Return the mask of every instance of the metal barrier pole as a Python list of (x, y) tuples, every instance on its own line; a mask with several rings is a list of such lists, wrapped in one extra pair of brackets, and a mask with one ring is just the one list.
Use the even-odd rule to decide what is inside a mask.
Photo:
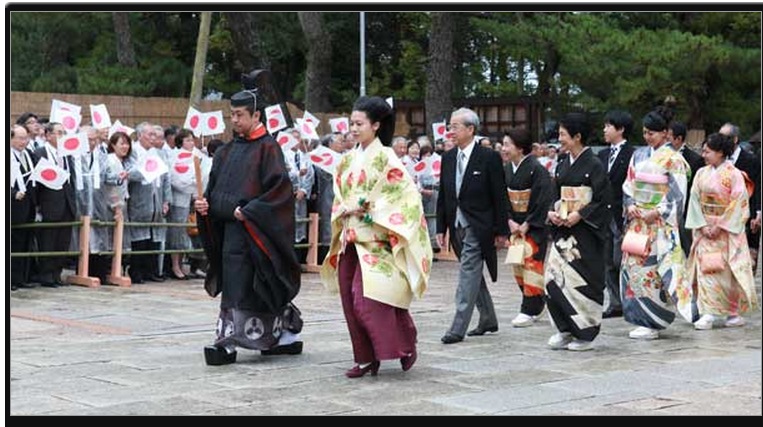
[(319, 273), (321, 267), (318, 263), (318, 238), (319, 240), (318, 232), (319, 216), (316, 212), (309, 215), (308, 236), (308, 243), (309, 247), (306, 259), (307, 263), (304, 267), (306, 272), (315, 273)]
[(82, 224), (80, 228), (79, 239), (80, 237), (80, 253), (77, 274), (67, 276), (65, 280), (70, 284), (80, 285), (88, 287), (100, 287), (100, 279), (98, 278), (88, 276), (89, 272), (89, 249), (91, 225), (91, 218), (88, 214), (81, 217)]
[(131, 286), (131, 278), (122, 276), (122, 263), (124, 220), (121, 207), (115, 207), (115, 217), (116, 224), (114, 230), (114, 237), (113, 241), (114, 253), (112, 264), (111, 274), (107, 278), (108, 284), (113, 284), (118, 286), (129, 287)]

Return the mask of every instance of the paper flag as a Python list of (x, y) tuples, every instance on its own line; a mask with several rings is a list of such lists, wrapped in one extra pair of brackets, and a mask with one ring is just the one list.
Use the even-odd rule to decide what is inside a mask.
[(55, 99), (53, 99), (51, 106), (51, 111), (49, 116), (50, 122), (62, 123), (56, 115), (56, 111), (64, 111), (72, 113), (75, 115), (81, 115), (81, 107), (77, 105), (69, 103)]
[(105, 104), (93, 105), (89, 105), (91, 116), (91, 122), (93, 127), (97, 129), (110, 128), (112, 125), (111, 119)]
[(89, 144), (87, 134), (83, 132), (75, 133), (68, 134), (58, 139), (57, 147), (58, 153), (62, 156), (80, 156), (86, 154), (89, 150)]
[(291, 149), (299, 144), (299, 141), (293, 136), (291, 132), (279, 132), (277, 135), (276, 140), (279, 144), (284, 152), (290, 151)]
[(69, 178), (69, 173), (63, 169), (59, 167), (51, 160), (46, 158), (40, 158), (31, 175), (31, 180), (40, 183), (53, 190), (58, 190), (62, 189), (63, 185)]
[(80, 114), (72, 111), (59, 109), (54, 111), (54, 115), (55, 119), (51, 120), (51, 122), (56, 123), (61, 123), (67, 133), (71, 133), (76, 132), (79, 128), (82, 118)]
[(349, 131), (349, 119), (345, 117), (330, 119), (329, 123), (330, 123), (332, 133), (341, 133), (343, 134)]
[(156, 154), (152, 152), (148, 152), (139, 160), (138, 167), (139, 172), (143, 175), (146, 182), (151, 183), (169, 170), (167, 166), (161, 158)]
[(265, 110), (266, 124), (267, 129), (270, 134), (274, 134), (278, 131), (288, 126), (282, 110), (280, 104), (276, 104), (266, 108)]
[(316, 131), (316, 129), (312, 122), (307, 122), (300, 119), (296, 119), (297, 127), (299, 131), (302, 138), (308, 140), (320, 139)]
[(202, 126), (203, 113), (202, 113), (194, 108), (189, 106), (187, 114), (183, 127), (186, 129), (191, 130), (194, 136), (198, 137), (202, 136), (201, 130)]
[(317, 129), (320, 122), (318, 118), (307, 111), (305, 111), (302, 120), (306, 122), (311, 123), (315, 129)]
[(212, 112), (204, 113), (202, 118), (203, 118), (201, 126), (201, 134), (206, 136), (222, 134), (225, 129), (225, 125), (222, 112), (221, 110)]
[(433, 136), (435, 140), (443, 139), (445, 138), (446, 128), (446, 123), (444, 122), (440, 122), (436, 123), (433, 123), (432, 126)]
[(334, 151), (320, 144), (316, 149), (309, 153), (309, 157), (312, 163), (332, 175), (334, 175), (337, 166), (341, 158), (341, 154)]

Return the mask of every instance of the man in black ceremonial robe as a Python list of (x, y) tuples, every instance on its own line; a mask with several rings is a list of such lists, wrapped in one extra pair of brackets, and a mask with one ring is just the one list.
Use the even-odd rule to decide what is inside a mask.
[(294, 196), (280, 145), (268, 133), (263, 123), (264, 109), (272, 103), (265, 90), (253, 88), (235, 94), (231, 99), (231, 121), (234, 133), (234, 139), (217, 150), (204, 197), (195, 201), (195, 207), (200, 215), (199, 228), (210, 264), (205, 283), (206, 291), (213, 296), (222, 293), (221, 308), (217, 325), (217, 338), (214, 344), (205, 348), (206, 363), (216, 365), (235, 362), (236, 346), (260, 351), (264, 354), (300, 354), (303, 345), (299, 339), (302, 323), (299, 312), (291, 302), (300, 289), (300, 269), (293, 246), (294, 234)]

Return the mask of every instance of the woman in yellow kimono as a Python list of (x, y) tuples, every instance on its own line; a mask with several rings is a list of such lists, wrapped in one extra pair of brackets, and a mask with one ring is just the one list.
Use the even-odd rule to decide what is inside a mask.
[(740, 315), (758, 306), (745, 228), (749, 214), (748, 195), (743, 174), (727, 158), (735, 151), (732, 137), (714, 132), (705, 141), (702, 154), (708, 166), (699, 169), (692, 186), (686, 221), (686, 229), (693, 229), (693, 242), (689, 258), (685, 281), (678, 295), (678, 311), (690, 321), (694, 321), (695, 329), (706, 330), (722, 324), (728, 327), (744, 326), (745, 321)]
[(671, 324), (675, 318), (674, 304), (671, 293), (683, 277), (685, 257), (680, 245), (679, 224), (683, 217), (688, 177), (690, 170), (688, 163), (667, 141), (667, 128), (672, 115), (661, 107), (643, 117), (643, 135), (648, 146), (637, 149), (631, 158), (623, 188), (624, 211), (627, 218), (626, 232), (623, 238), (620, 285), (624, 319), (638, 327), (628, 333), (630, 338), (651, 340), (659, 338), (659, 332)]
[(328, 289), (339, 292), (352, 343), (356, 365), (345, 373), (350, 378), (377, 373), (381, 360), (400, 359), (403, 371), (410, 369), (416, 359), (416, 329), (408, 309), (413, 296), (420, 298), (426, 289), (432, 261), (432, 251), (423, 210), (421, 196), (412, 178), (389, 146), (394, 131), (395, 115), (391, 107), (380, 97), (361, 97), (355, 103), (350, 122), (351, 132), (358, 145), (343, 156), (335, 172), (331, 246), (322, 267), (321, 276)]

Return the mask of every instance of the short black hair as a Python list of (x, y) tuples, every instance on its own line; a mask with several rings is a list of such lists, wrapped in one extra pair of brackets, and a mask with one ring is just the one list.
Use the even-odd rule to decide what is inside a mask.
[(631, 132), (633, 128), (633, 121), (632, 117), (628, 112), (620, 110), (613, 110), (608, 112), (605, 116), (604, 120), (605, 124), (610, 124), (616, 128), (614, 129), (620, 130), (622, 129), (623, 138), (627, 138), (627, 137)]
[(682, 122), (676, 121), (672, 123), (671, 123), (669, 127), (672, 132), (674, 137), (681, 137), (683, 141), (684, 139), (685, 141), (687, 133), (687, 129), (686, 127)]
[(31, 112), (25, 112), (16, 120), (16, 124), (23, 126), (25, 125), (26, 121), (30, 118), (34, 118), (39, 121), (39, 119), (37, 115)]
[(533, 144), (530, 132), (526, 129), (522, 128), (511, 128), (505, 132), (505, 136), (508, 136), (513, 144), (522, 151), (522, 153), (526, 155), (531, 153), (533, 148)]
[(590, 130), (586, 116), (584, 113), (575, 112), (567, 114), (559, 120), (559, 127), (564, 127), (572, 138), (579, 133), (581, 137), (581, 142), (583, 146), (586, 146), (590, 134)]
[(189, 136), (193, 136), (193, 134), (190, 130), (186, 129), (180, 129), (175, 135), (173, 139), (173, 143), (175, 148), (182, 148), (182, 143), (185, 138)]
[(220, 139), (215, 138), (215, 139), (210, 140), (207, 146), (207, 151), (209, 155), (209, 156), (213, 156), (215, 151), (225, 143)]
[(708, 136), (704, 142), (708, 148), (716, 152), (722, 152), (726, 158), (732, 155), (735, 149), (734, 139), (729, 135), (718, 133), (713, 133)]

